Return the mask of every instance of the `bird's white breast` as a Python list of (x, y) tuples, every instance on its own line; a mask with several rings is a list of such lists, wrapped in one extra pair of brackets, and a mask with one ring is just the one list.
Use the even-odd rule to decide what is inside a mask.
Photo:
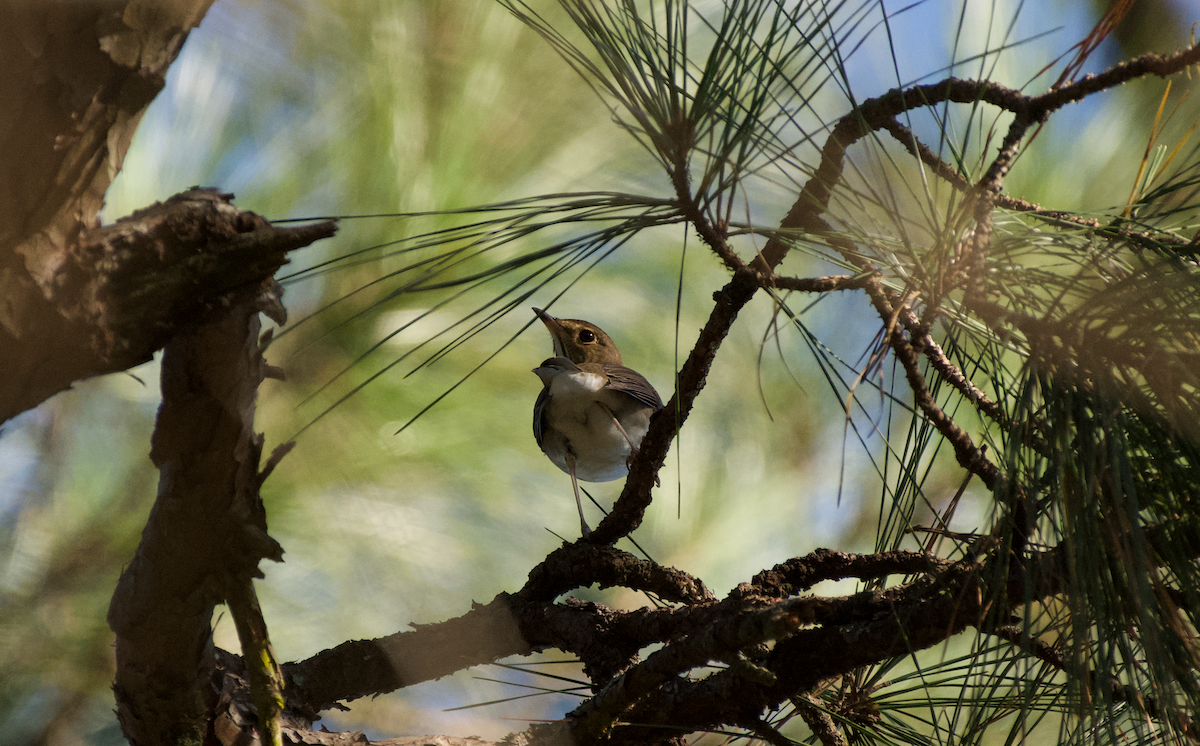
[[(596, 374), (580, 371), (556, 375), (549, 386), (550, 399), (545, 416), (555, 423), (556, 432), (550, 439), (562, 438), (564, 442), (546, 443), (546, 454), (566, 472), (565, 450), (569, 448), (576, 456), (576, 476), (583, 481), (600, 482), (623, 478), (628, 472), (627, 461), (631, 453), (629, 444), (616, 426), (610, 412), (622, 410), (624, 395), (605, 389), (606, 378)], [(645, 434), (648, 417), (628, 417), (629, 422), (622, 422), (630, 436), (638, 443)]]
[(564, 401), (577, 399), (589, 402), (595, 401), (595, 393), (603, 389), (607, 382), (606, 378), (600, 375), (584, 371), (577, 371), (568, 373), (562, 373), (554, 377), (550, 386), (550, 394), (557, 400), (561, 397)]

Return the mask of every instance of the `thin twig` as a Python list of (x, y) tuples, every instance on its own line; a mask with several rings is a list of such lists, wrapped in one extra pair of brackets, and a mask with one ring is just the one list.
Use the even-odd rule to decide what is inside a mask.
[(765, 287), (802, 292), (828, 292), (846, 290), (860, 289), (866, 286), (870, 276), (858, 275), (838, 275), (808, 278), (787, 277), (775, 275), (761, 277), (760, 284)]
[[(918, 354), (902, 333), (891, 331), (887, 341), (901, 365), (914, 396), (915, 402), (932, 424), (952, 446), (959, 464), (979, 476), (989, 490), (994, 490), (1000, 475), (999, 469), (987, 459), (965, 431), (960, 428), (935, 400), (920, 369)], [(896, 315), (882, 283), (876, 281), (866, 287), (868, 295), (881, 318), (888, 319)]]
[(251, 687), (252, 699), (257, 711), (257, 727), (260, 743), (264, 746), (283, 746), (281, 723), (284, 706), (284, 680), (270, 641), (268, 629), (250, 577), (232, 578), (226, 585), (226, 600), (236, 627)]
[[(1142, 694), (1136, 687), (1124, 684), (1114, 676), (1102, 683), (1097, 672), (1090, 671), (1085, 674), (1086, 679), (1084, 686), (1106, 683), (1113, 702), (1126, 702), (1136, 705), (1150, 718), (1161, 721), (1167, 716), (1182, 731), (1188, 733), (1193, 741), (1200, 740), (1195, 724), (1182, 712), (1175, 710), (1166, 713), (1155, 696)], [(1000, 638), (1058, 670), (1068, 674), (1074, 671), (1053, 646), (1039, 638), (1030, 636), (1021, 625), (1005, 625), (993, 628), (979, 627), (981, 632)]]

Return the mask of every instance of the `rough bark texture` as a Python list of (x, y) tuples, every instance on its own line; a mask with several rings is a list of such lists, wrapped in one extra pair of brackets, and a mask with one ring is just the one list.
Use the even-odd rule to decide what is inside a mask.
[(259, 577), (258, 562), (264, 558), (282, 560), (282, 549), (266, 534), (266, 520), (258, 495), (258, 468), (262, 439), (252, 431), (256, 393), (264, 368), (259, 348), (259, 320), (253, 294), (241, 293), (224, 313), (191, 332), (175, 336), (166, 347), (162, 367), (163, 403), (155, 430), (151, 457), (160, 470), (159, 494), (136, 555), (122, 575), (110, 607), (109, 622), (116, 635), (117, 678), (114, 686), (122, 729), (133, 744), (198, 741), (209, 728), (216, 693), (210, 684), (214, 665), (211, 643), (211, 620), (214, 607), (224, 599), (226, 584), (234, 578)]
[[(210, 204), (212, 214), (195, 222), (195, 232), (187, 233), (187, 217), (168, 227), (149, 214), (119, 228), (97, 230), (97, 216), (106, 190), (118, 172), (140, 118), (164, 83), (166, 70), (213, 0), (2, 0), (0, 8), (0, 162), (0, 282), (0, 423), (81, 378), (124, 369), (147, 359), (199, 304), (178, 304), (160, 295), (166, 288), (148, 279), (180, 256), (264, 227), (262, 219), (241, 217), (231, 208)], [(158, 294), (156, 306), (135, 295), (120, 302), (119, 294), (144, 281)], [(257, 275), (243, 281), (258, 282), (283, 260), (281, 255), (256, 263)], [(139, 231), (158, 229), (175, 235), (136, 236)], [(209, 301), (226, 292), (218, 277)]]
[(146, 361), (175, 333), (196, 324), (205, 314), (227, 302), (225, 295), (238, 286), (255, 286), (285, 263), (287, 252), (333, 234), (335, 226), (328, 222), (297, 228), (277, 228), (253, 213), (241, 211), (230, 203), (231, 195), (195, 188), (131, 215), (116, 224), (83, 232), (63, 248), (48, 279), (49, 297), (37, 292), (9, 296), (10, 309), (22, 299), (31, 301), (19, 327), (0, 327), (0, 379), (7, 384), (0, 390), (0, 421), (6, 420), (85, 377), (123, 370)]
[[(12, 260), (15, 251), (30, 278), (46, 291), (64, 250), (82, 230), (92, 227), (108, 186), (116, 175), (144, 110), (164, 84), (166, 72), (192, 29), (206, 13), (213, 0), (132, 1), (128, 0), (7, 0), (0, 4), (0, 98), (6, 103), (0, 117), (0, 213), (8, 217), (0, 227), (0, 251), (10, 272), (21, 268)], [(6, 313), (5, 326), (14, 320)]]
[(70, 249), (55, 278), (60, 287), (58, 316), (88, 336), (80, 348), (60, 350), (74, 362), (60, 369), (42, 370), (34, 380), (43, 390), (69, 382), (74, 370), (87, 375), (123, 369), (146, 360), (177, 332), (195, 324), (211, 311), (228, 303), (227, 294), (238, 287), (255, 287), (286, 262), (286, 253), (334, 233), (334, 223), (326, 222), (295, 228), (276, 228), (256, 214), (239, 210), (229, 202), (233, 196), (208, 189), (192, 189), (120, 220), (116, 224), (86, 232)]

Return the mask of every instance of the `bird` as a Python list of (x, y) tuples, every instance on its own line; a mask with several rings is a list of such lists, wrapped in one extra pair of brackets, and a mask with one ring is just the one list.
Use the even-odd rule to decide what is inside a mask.
[(534, 406), (533, 431), (538, 445), (548, 458), (571, 478), (583, 536), (589, 536), (591, 531), (584, 517), (578, 481), (601, 482), (619, 479), (628, 474), (629, 466), (649, 427), (650, 418), (664, 406), (659, 394), (643, 375), (624, 366), (618, 348), (609, 336), (594, 324), (581, 320), (556, 318), (535, 307), (535, 313), (551, 333), (554, 355), (533, 370), (544, 384)]

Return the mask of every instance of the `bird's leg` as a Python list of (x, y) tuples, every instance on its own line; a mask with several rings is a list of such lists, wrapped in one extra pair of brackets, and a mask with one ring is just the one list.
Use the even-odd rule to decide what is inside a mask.
[(627, 442), (631, 450), (631, 454), (627, 460), (627, 465), (636, 456), (639, 451), (638, 447), (634, 443), (618, 419), (609, 407), (602, 402), (598, 401), (595, 403), (610, 416), (615, 426)]
[[(628, 469), (639, 452), (639, 448), (634, 443), (618, 419), (609, 407), (602, 402), (596, 401), (597, 405), (601, 407), (612, 419), (616, 427), (625, 439), (630, 447), (631, 453), (625, 462)], [(657, 474), (655, 474), (655, 486), (661, 486), (661, 483)]]
[(575, 471), (575, 456), (568, 450), (565, 456), (566, 463), (568, 467), (568, 472), (571, 478), (576, 503), (581, 523), (582, 536), (586, 538), (590, 535), (591, 531), (586, 522), (583, 512), (581, 499)]

